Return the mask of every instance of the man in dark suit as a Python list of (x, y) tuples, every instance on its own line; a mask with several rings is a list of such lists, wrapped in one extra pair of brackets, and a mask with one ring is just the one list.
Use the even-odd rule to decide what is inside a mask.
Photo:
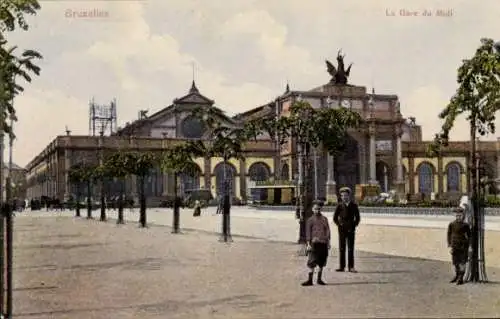
[(357, 272), (354, 267), (354, 255), (355, 233), (356, 228), (359, 224), (360, 220), (360, 213), (357, 204), (351, 201), (351, 190), (347, 187), (340, 188), (341, 203), (337, 205), (334, 215), (333, 220), (338, 229), (339, 245), (339, 250), (340, 264), (338, 269), (335, 270), (342, 273), (345, 269), (345, 260), (346, 246), (347, 244), (348, 256), (348, 271), (353, 273)]

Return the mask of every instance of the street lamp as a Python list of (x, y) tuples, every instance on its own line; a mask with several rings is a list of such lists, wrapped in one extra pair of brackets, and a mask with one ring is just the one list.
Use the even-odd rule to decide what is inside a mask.
[[(309, 134), (310, 128), (306, 127), (309, 123), (312, 114), (307, 109), (305, 113), (300, 115), (296, 130), (298, 151), (299, 155), (298, 170), (299, 171), (298, 182), (300, 206), (299, 235), (298, 244), (305, 244), (306, 228), (306, 216), (305, 211), (306, 207), (306, 195), (304, 190), (305, 178), (305, 171), (304, 167), (305, 157), (307, 156), (309, 161), (309, 149), (311, 145), (309, 143)], [(315, 196), (316, 200), (318, 195), (317, 186), (317, 166), (315, 162), (315, 180), (316, 178), (315, 189), (316, 193)], [(302, 95), (298, 95), (297, 102), (303, 101)], [(303, 249), (299, 251), (299, 255), (303, 255), (307, 252)], [(314, 150), (314, 155), (316, 160), (316, 150)], [(311, 182), (310, 176), (307, 181)]]
[[(101, 171), (100, 182), (101, 186), (100, 193), (100, 221), (106, 221), (106, 210), (105, 189), (105, 178), (103, 173), (105, 172)], [(104, 128), (101, 128), (100, 132), (99, 133), (99, 165), (101, 170), (102, 170), (104, 162), (104, 152), (103, 148), (104, 136)]]
[[(304, 159), (304, 147), (303, 143), (302, 130), (302, 121), (298, 122), (297, 134), (298, 162), (298, 198), (297, 198), (299, 209), (299, 235), (298, 244), (304, 244), (305, 232), (305, 224), (303, 191), (304, 185), (304, 169), (303, 165)], [(297, 98), (298, 103), (302, 101), (302, 97), (300, 94)]]

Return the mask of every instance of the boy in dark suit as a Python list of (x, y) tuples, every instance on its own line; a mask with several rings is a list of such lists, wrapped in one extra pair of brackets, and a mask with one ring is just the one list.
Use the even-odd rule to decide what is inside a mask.
[(341, 203), (337, 206), (334, 214), (333, 221), (338, 228), (339, 244), (339, 250), (340, 264), (338, 269), (335, 270), (342, 273), (345, 269), (345, 263), (346, 245), (348, 252), (348, 271), (353, 273), (357, 272), (354, 267), (354, 254), (355, 232), (356, 228), (359, 224), (360, 220), (360, 213), (357, 205), (350, 200), (351, 191), (348, 187), (344, 187), (339, 190), (341, 197)]
[(447, 241), (452, 257), (452, 263), (455, 269), (455, 277), (449, 282), (459, 285), (463, 284), (463, 278), (464, 276), (466, 263), (468, 259), (468, 252), (470, 244), (471, 230), (469, 226), (465, 221), (465, 212), (463, 208), (461, 207), (454, 209), (456, 219), (449, 224), (447, 232)]

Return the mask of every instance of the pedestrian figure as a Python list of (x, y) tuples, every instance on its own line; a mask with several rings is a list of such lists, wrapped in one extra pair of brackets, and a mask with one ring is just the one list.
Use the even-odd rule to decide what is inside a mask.
[(313, 277), (316, 266), (319, 267), (317, 278), (317, 284), (322, 285), (326, 284), (322, 279), (322, 273), (327, 261), (328, 255), (328, 251), (330, 248), (330, 229), (328, 219), (321, 214), (321, 208), (319, 204), (315, 204), (313, 207), (313, 215), (306, 221), (306, 237), (308, 256), (307, 266), (309, 269), (308, 277), (307, 281), (303, 282), (301, 286), (309, 286), (313, 285)]
[(463, 208), (459, 207), (459, 208), (454, 209), (456, 219), (449, 224), (447, 232), (447, 242), (452, 258), (452, 263), (455, 269), (455, 277), (450, 282), (459, 285), (464, 284), (463, 279), (465, 272), (465, 268), (468, 257), (468, 252), (470, 244), (471, 232), (470, 226), (464, 221), (465, 217), (465, 212)]
[(222, 214), (223, 210), (223, 197), (219, 195), (218, 198), (218, 204), (216, 212), (216, 214)]
[(198, 217), (201, 215), (201, 205), (199, 200), (196, 200), (194, 205), (194, 209), (193, 216)]
[(333, 219), (334, 224), (337, 225), (339, 241), (339, 268), (335, 270), (342, 273), (345, 269), (345, 261), (346, 247), (347, 245), (348, 257), (348, 271), (356, 274), (354, 258), (355, 231), (360, 222), (360, 215), (358, 206), (350, 200), (351, 190), (347, 187), (340, 188), (341, 202), (336, 208)]

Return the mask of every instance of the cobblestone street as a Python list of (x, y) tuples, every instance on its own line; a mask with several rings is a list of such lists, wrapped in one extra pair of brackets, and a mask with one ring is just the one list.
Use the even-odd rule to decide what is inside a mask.
[(296, 255), (297, 245), (237, 237), (232, 244), (219, 243), (216, 236), (196, 231), (186, 231), (179, 235), (172, 235), (168, 227), (152, 225), (149, 229), (140, 229), (133, 223), (117, 227), (114, 222), (103, 223), (93, 220), (75, 219), (66, 215), (58, 217), (38, 217), (35, 212), (17, 216), (15, 222), (14, 318), (56, 318), (108, 319), (121, 318), (300, 318), (379, 317), (499, 317), (500, 303), (498, 297), (500, 290), (498, 268), (489, 268), (490, 284), (456, 286), (448, 284), (451, 274), (449, 263), (438, 261), (400, 257), (362, 252), (357, 253), (357, 274), (333, 272), (337, 262), (337, 252), (333, 249), (325, 275), (328, 286), (301, 287), (300, 283), (306, 274), (305, 259)]

